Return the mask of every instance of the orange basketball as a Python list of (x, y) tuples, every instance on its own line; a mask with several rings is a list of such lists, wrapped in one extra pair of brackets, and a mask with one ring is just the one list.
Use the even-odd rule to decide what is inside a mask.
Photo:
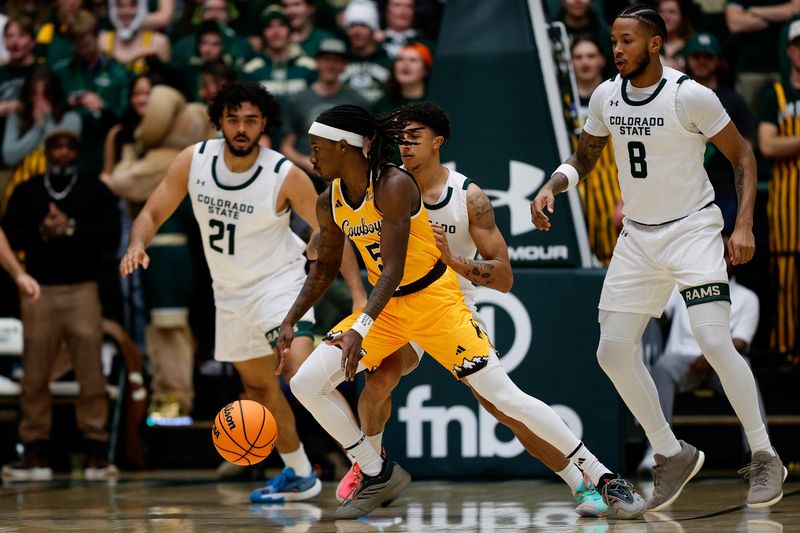
[(277, 435), (277, 424), (271, 412), (259, 403), (251, 400), (238, 400), (227, 405), (218, 413), (212, 425), (212, 439), (219, 454), (226, 460), (234, 464), (246, 466), (258, 463), (268, 456), (276, 443)]

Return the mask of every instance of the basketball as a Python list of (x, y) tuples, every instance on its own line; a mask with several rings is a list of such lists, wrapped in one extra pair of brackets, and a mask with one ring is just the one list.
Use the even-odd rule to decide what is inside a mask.
[(269, 455), (274, 447), (277, 437), (277, 424), (271, 412), (259, 403), (251, 400), (238, 400), (227, 405), (220, 410), (212, 424), (212, 440), (217, 451), (224, 459), (232, 463), (245, 466), (259, 463)]

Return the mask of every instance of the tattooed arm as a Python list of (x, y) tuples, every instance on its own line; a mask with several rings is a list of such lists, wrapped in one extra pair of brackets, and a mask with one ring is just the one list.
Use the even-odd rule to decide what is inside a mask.
[(733, 264), (747, 263), (753, 256), (755, 249), (755, 242), (752, 229), (753, 223), (753, 214), (756, 192), (756, 164), (754, 155), (747, 141), (742, 136), (731, 120), (721, 131), (709, 139), (729, 160), (733, 167), (733, 174), (738, 203), (738, 208), (735, 227), (728, 243), (728, 250)]
[(513, 283), (513, 275), (509, 259), (507, 246), (502, 235), (495, 223), (493, 208), (489, 199), (482, 189), (473, 183), (467, 188), (467, 203), (470, 234), (477, 247), (481, 260), (456, 256), (451, 253), (446, 236), (442, 227), (437, 225), (432, 225), (437, 245), (442, 253), (442, 260), (457, 273), (474, 283), (492, 288), (502, 292), (509, 292)]
[[(549, 230), (551, 225), (548, 217), (544, 212), (545, 207), (551, 214), (553, 211), (555, 195), (567, 190), (568, 184), (567, 176), (560, 172), (556, 172), (540, 190), (535, 198), (531, 203), (531, 209), (532, 221), (537, 229)], [(582, 131), (580, 136), (577, 150), (564, 163), (571, 165), (577, 170), (580, 179), (584, 179), (595, 165), (608, 141), (608, 137), (598, 137)]]
[(319, 299), (332, 283), (336, 276), (341, 266), (344, 241), (344, 234), (334, 221), (331, 208), (330, 187), (317, 198), (316, 215), (320, 230), (317, 260), (311, 265), (309, 273), (299, 294), (281, 325), (277, 345), (275, 350), (276, 374), (280, 374), (283, 368), (284, 360), (294, 338), (293, 329), (296, 324), (302, 317)]

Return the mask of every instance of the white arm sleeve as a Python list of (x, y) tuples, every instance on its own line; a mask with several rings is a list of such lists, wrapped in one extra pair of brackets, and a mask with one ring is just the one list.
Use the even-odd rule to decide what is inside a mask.
[(590, 99), (587, 118), (583, 128), (588, 134), (598, 137), (605, 137), (611, 134), (603, 119), (602, 107), (605, 99), (605, 95), (608, 89), (612, 86), (610, 81), (606, 81), (595, 89)]
[(679, 85), (676, 96), (676, 111), (679, 121), (686, 130), (695, 133), (701, 133), (707, 138), (711, 138), (722, 130), (731, 120), (716, 94), (710, 89), (693, 80), (687, 80)]

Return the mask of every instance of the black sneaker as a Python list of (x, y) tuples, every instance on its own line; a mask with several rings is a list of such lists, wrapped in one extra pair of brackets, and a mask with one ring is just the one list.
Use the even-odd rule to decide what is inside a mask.
[(396, 499), (405, 488), (410, 484), (411, 478), (409, 474), (396, 463), (391, 461), (384, 461), (383, 469), (377, 476), (369, 476), (362, 473), (362, 477), (351, 497), (343, 502), (337, 509), (335, 515), (337, 519), (355, 519), (366, 515), (379, 506)]

